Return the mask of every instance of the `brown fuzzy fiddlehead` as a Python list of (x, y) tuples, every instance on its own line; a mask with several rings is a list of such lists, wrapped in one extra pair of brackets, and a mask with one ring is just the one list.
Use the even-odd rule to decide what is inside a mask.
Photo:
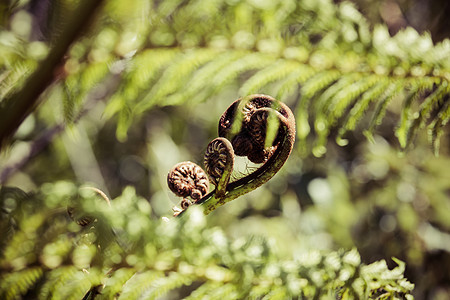
[[(167, 178), (167, 182), (170, 189), (176, 195), (184, 198), (179, 205), (183, 208), (181, 209), (174, 207), (174, 215), (178, 215), (182, 211), (188, 208), (191, 204), (196, 202), (204, 196), (209, 191), (209, 181), (207, 175), (201, 167), (194, 163), (189, 161), (185, 161), (177, 164), (169, 171)], [(192, 201), (187, 198), (185, 197), (190, 197)]]
[(167, 180), (168, 185), (172, 192), (181, 197), (186, 197), (190, 196), (194, 201), (197, 201), (207, 193), (209, 188), (209, 182), (207, 176), (201, 167), (194, 163), (189, 161), (176, 164), (170, 171), (168, 175)]
[(231, 144), (227, 139), (223, 138), (217, 138), (210, 142), (205, 153), (204, 160), (204, 164), (208, 175), (211, 181), (216, 187), (216, 196), (221, 197), (225, 194), (227, 185), (229, 181), (233, 169), (234, 163), (234, 153), (233, 148)]
[[(260, 94), (256, 94), (235, 100), (223, 114), (220, 119), (218, 129), (220, 138), (214, 140), (209, 144), (205, 157), (205, 165), (212, 182), (217, 186), (215, 190), (195, 201), (195, 204), (201, 204), (205, 209), (205, 213), (209, 213), (218, 207), (236, 198), (257, 188), (273, 177), (285, 163), (292, 150), (295, 139), (295, 119), (289, 107), (269, 96)], [(237, 156), (246, 156), (251, 162), (263, 164), (256, 171), (236, 181), (229, 183), (229, 176), (232, 170), (234, 160), (225, 159), (228, 155), (234, 158), (233, 151)], [(184, 197), (184, 193), (178, 194)]]
[[(288, 117), (287, 106), (283, 105), (270, 96), (257, 94), (243, 99), (239, 99), (232, 103), (228, 109), (224, 113), (220, 119), (219, 124), (219, 136), (224, 137), (230, 140), (237, 156), (247, 156), (249, 160), (255, 163), (264, 163), (274, 152), (280, 141), (280, 137), (282, 129), (280, 125), (278, 132), (274, 138), (272, 143), (267, 144), (267, 125), (271, 112), (278, 112), (284, 117)], [(273, 105), (280, 106), (278, 109)], [(276, 121), (278, 118), (274, 118)]]

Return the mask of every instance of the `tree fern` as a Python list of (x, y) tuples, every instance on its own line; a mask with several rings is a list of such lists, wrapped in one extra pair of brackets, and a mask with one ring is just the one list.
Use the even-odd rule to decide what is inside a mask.
[[(56, 30), (45, 40), (38, 41), (14, 28), (12, 3), (9, 19), (1, 20), (5, 25), (0, 33), (0, 142), (11, 136), (25, 117), (34, 110), (38, 101), (60, 95), (65, 121), (74, 122), (89, 98), (97, 97), (106, 102), (104, 118), (117, 121), (116, 137), (123, 142), (134, 122), (156, 107), (195, 104), (220, 98), (227, 87), (233, 86), (237, 97), (263, 92), (291, 102), (296, 111), (298, 147), (319, 157), (325, 153), (329, 136), (336, 128), (338, 145), (346, 145), (346, 132), (356, 130), (368, 118), (366, 134), (370, 139), (393, 103), (401, 103), (402, 107), (395, 133), (402, 149), (411, 144), (419, 131), (426, 129), (437, 154), (440, 138), (449, 122), (450, 40), (434, 45), (428, 33), (419, 35), (413, 28), (408, 28), (391, 37), (385, 25), (370, 29), (365, 19), (352, 4), (345, 2), (336, 5), (331, 0), (235, 1), (127, 1), (105, 0), (92, 4), (73, 1), (49, 1), (66, 15), (75, 16), (66, 23), (52, 15)], [(299, 259), (283, 259), (275, 246), (261, 238), (231, 240), (218, 228), (209, 228), (204, 216), (193, 208), (181, 218), (168, 221), (151, 219), (151, 206), (129, 187), (109, 206), (69, 183), (61, 182), (43, 186), (35, 196), (2, 188), (0, 195), (2, 210), (1, 221), (0, 296), (9, 299), (32, 296), (39, 298), (156, 298), (171, 293), (197, 299), (207, 295), (212, 298), (376, 298), (409, 298), (413, 285), (403, 277), (405, 265), (396, 259), (397, 267), (390, 271), (383, 260), (366, 266), (361, 262), (357, 251), (307, 252)], [(74, 203), (77, 216), (94, 222), (81, 226), (67, 214), (67, 207)], [(14, 12), (27, 16), (22, 2)], [(103, 2), (102, 10), (93, 10)]]

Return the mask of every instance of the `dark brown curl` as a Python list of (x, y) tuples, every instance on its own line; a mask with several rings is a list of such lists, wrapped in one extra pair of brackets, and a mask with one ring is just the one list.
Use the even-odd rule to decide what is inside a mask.
[[(288, 118), (288, 113), (280, 102), (269, 96), (260, 94), (255, 94), (247, 97), (238, 99), (231, 104), (221, 117), (219, 123), (219, 136), (227, 138), (231, 141), (235, 154), (239, 156), (247, 156), (249, 160), (255, 163), (264, 163), (276, 149), (281, 139), (283, 133), (280, 125), (276, 135), (271, 145), (265, 147), (267, 132), (267, 124), (269, 117), (271, 111), (275, 111)], [(241, 124), (234, 124), (241, 121)]]
[(189, 161), (176, 164), (169, 172), (167, 177), (167, 181), (168, 185), (172, 192), (181, 197), (186, 197), (190, 196), (194, 201), (194, 202), (198, 200), (206, 194), (207, 194), (209, 187), (209, 182), (208, 178), (206, 174), (201, 167), (194, 163)]

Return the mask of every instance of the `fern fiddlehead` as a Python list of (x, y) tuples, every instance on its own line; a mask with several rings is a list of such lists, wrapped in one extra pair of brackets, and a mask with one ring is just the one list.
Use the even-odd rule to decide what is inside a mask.
[(232, 145), (229, 140), (225, 138), (219, 137), (210, 142), (205, 153), (204, 160), (204, 164), (208, 175), (212, 182), (216, 187), (216, 193), (217, 197), (222, 197), (226, 192), (226, 187), (230, 179), (231, 174), (233, 170), (234, 162), (234, 151)]
[[(181, 205), (184, 210), (192, 204), (192, 203), (197, 201), (207, 193), (209, 189), (209, 181), (207, 176), (201, 167), (194, 163), (189, 161), (185, 161), (177, 164), (171, 169), (167, 177), (167, 182), (169, 187), (174, 194), (183, 198)], [(180, 212), (174, 208), (175, 214)], [(186, 198), (186, 197), (190, 197), (192, 201)]]
[[(256, 94), (235, 100), (220, 117), (218, 131), (220, 137), (212, 141), (208, 146), (204, 160), (207, 172), (212, 182), (216, 187), (213, 191), (199, 198), (195, 198), (190, 195), (195, 204), (201, 204), (206, 214), (224, 204), (257, 188), (272, 178), (284, 164), (291, 153), (295, 139), (295, 119), (289, 107), (269, 96), (260, 94)], [(253, 163), (263, 163), (256, 171), (236, 181), (229, 182), (230, 177), (234, 162), (234, 155), (245, 156)], [(173, 181), (172, 176), (176, 175), (176, 179), (185, 182), (185, 172), (173, 173), (178, 164), (169, 172), (168, 179), (169, 188), (177, 195), (184, 197), (189, 196), (188, 192), (180, 192), (173, 188)], [(177, 210), (175, 215), (180, 214)]]

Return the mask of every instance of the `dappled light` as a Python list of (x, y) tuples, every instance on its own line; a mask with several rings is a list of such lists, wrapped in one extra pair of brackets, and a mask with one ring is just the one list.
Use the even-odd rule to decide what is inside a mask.
[(208, 0), (184, 1), (178, 0), (20, 1), (6, 0), (0, 6), (0, 299), (446, 299), (450, 298), (450, 134), (450, 44), (447, 18), (450, 6), (445, 0), (422, 1), (416, 0), (349, 1), (313, 0)]

